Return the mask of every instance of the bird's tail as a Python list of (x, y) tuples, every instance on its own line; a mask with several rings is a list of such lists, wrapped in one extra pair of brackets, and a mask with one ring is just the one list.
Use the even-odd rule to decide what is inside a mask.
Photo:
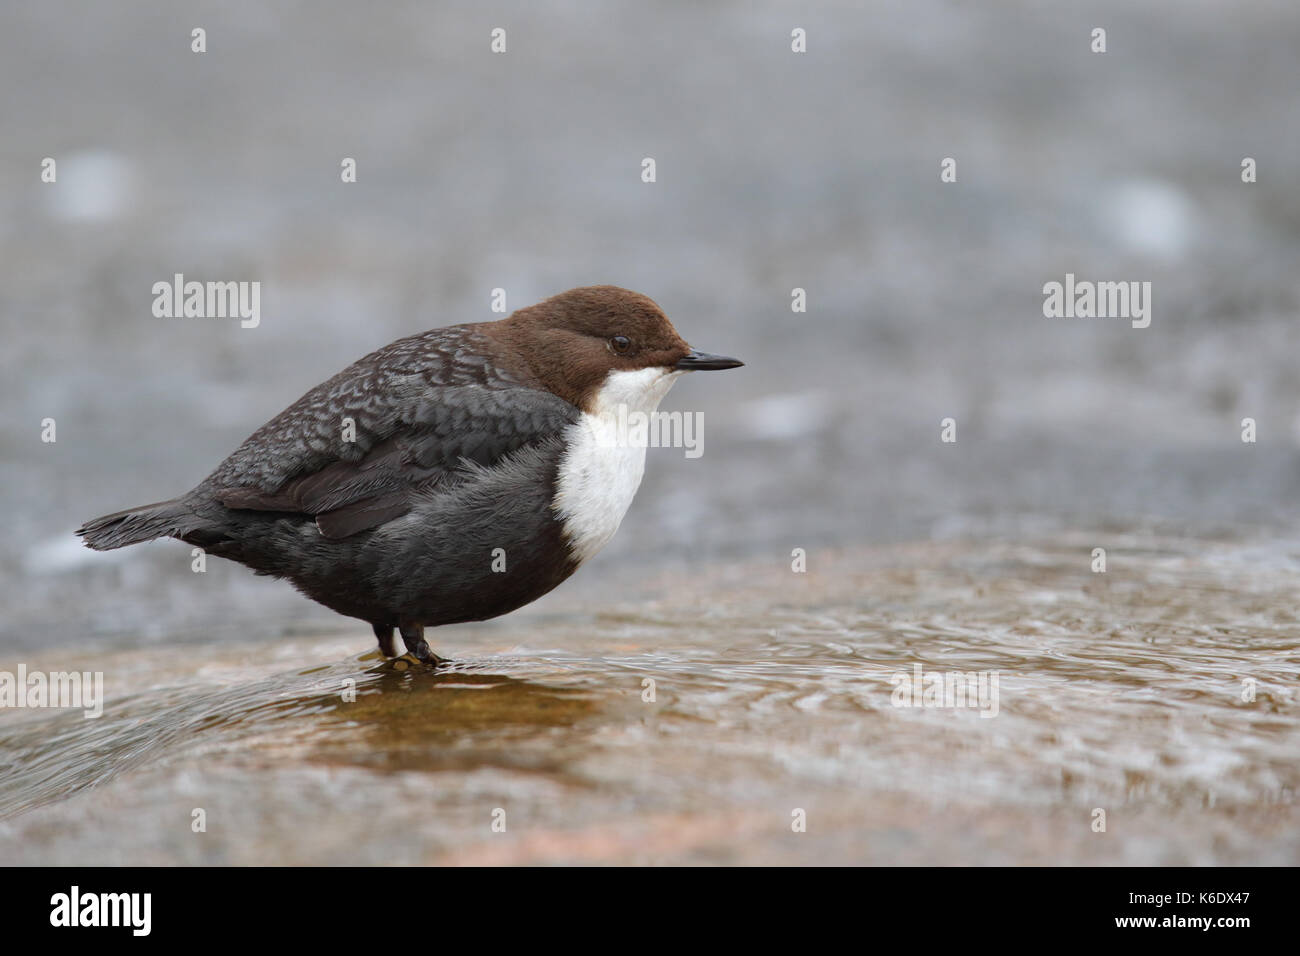
[(87, 521), (76, 533), (81, 536), (88, 547), (95, 550), (110, 550), (167, 536), (179, 536), (195, 528), (198, 518), (182, 499), (173, 499), (133, 508)]

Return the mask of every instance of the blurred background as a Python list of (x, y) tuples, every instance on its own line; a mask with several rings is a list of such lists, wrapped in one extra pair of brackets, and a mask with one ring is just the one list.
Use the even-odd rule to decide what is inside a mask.
[[(736, 660), (790, 650), (769, 602), (795, 602), (790, 628), (828, 625), (847, 658), (880, 662), (909, 620), (935, 639), (935, 660), (966, 646), (976, 667), (995, 629), (1009, 670), (1029, 674), (1014, 638), (1032, 587), (990, 598), (980, 588), (1050, 564), (1062, 593), (1085, 594), (1092, 547), (1131, 554), (1127, 615), (1164, 600), (1156, 616), (1181, 627), (1231, 629), (1247, 582), (1270, 589), (1250, 627), (1266, 622), (1281, 714), (1233, 799), (1294, 816), (1294, 571), (1300, 564), (1300, 377), (1295, 366), (1300, 252), (1300, 10), (1289, 0), (1032, 3), (743, 2), (495, 3), (457, 9), (418, 3), (40, 3), (0, 10), (0, 369), (3, 373), (0, 658), (80, 665), (86, 654), (173, 653), (162, 672), (114, 658), (142, 720), (168, 721), (157, 687), (184, 687), (198, 661), (250, 664), (265, 647), (287, 669), (319, 637), (330, 661), (368, 649), (368, 629), (219, 559), (193, 575), (187, 546), (166, 541), (107, 555), (85, 551), (71, 533), (85, 518), (185, 492), (273, 413), (369, 350), (428, 327), (491, 319), (491, 289), (505, 288), (511, 310), (579, 284), (618, 283), (656, 298), (693, 346), (745, 358), (744, 371), (683, 379), (661, 407), (704, 412), (705, 455), (652, 450), (643, 487), (613, 544), (569, 583), (516, 617), (451, 632), (452, 657), (519, 647), (574, 651), (595, 688), (609, 679), (608, 662), (648, 646), (592, 612), (690, 608), (664, 625), (686, 662), (737, 647)], [(1059, 810), (1072, 771), (1080, 802), (1132, 797), (1134, 768), (1118, 761), (1085, 774), (1069, 744), (1036, 791), (1025, 781), (1058, 712), (1029, 725), (978, 789), (1006, 832), (1025, 828), (1010, 791)], [(1042, 286), (1071, 272), (1081, 279), (1151, 281), (1154, 317), (1146, 330), (1117, 319), (1045, 319)], [(154, 318), (152, 285), (177, 273), (189, 279), (261, 281), (262, 320)], [(13, 784), (9, 809), (47, 804), (121, 772), (112, 762), (79, 777), (70, 758), (108, 737), (50, 749), (33, 735), (10, 740), (57, 785)], [(837, 742), (817, 766), (780, 765), (811, 788), (861, 790), (869, 765), (843, 751), (850, 724), (807, 732)], [(1214, 803), (1225, 769), (1202, 766), (1155, 781), (1151, 818)], [(1257, 860), (1271, 822), (1182, 854), (1177, 835), (1127, 862)], [(750, 692), (690, 718), (728, 729), (776, 704), (750, 673), (712, 680)], [(1116, 607), (1091, 595), (1055, 637), (1117, 634)], [(647, 794), (647, 765), (628, 763), (618, 789), (589, 784), (592, 807)], [(260, 861), (250, 844), (206, 857), (177, 838), (148, 860)], [(1108, 725), (1100, 740), (1168, 740), (1168, 724)], [(122, 797), (146, 817), (175, 783), (174, 773)], [(794, 860), (827, 857), (702, 852), (692, 842), (675, 859)], [(1188, 744), (1189, 754), (1236, 753), (1237, 728)], [(918, 836), (876, 862), (924, 861), (939, 849)], [(851, 832), (883, 805), (914, 806), (906, 786), (848, 817)], [(436, 830), (415, 860), (472, 851)], [(987, 599), (985, 622), (957, 640), (963, 603)], [(58, 838), (33, 839), (23, 860), (61, 859)], [(1220, 679), (1234, 681), (1258, 648), (1236, 645)], [(809, 582), (790, 585), (791, 549), (808, 550)], [(1097, 675), (1082, 666), (1042, 685), (1087, 687)], [(824, 682), (833, 670), (811, 650), (800, 679)], [(481, 747), (526, 746), (489, 721)], [(755, 748), (785, 719), (780, 706), (753, 730)], [(1016, 862), (1062, 846), (1050, 827)], [(659, 858), (616, 842), (608, 861)], [(57, 159), (58, 184), (40, 182), (42, 158)], [(507, 53), (489, 52), (492, 28), (507, 30)], [(963, 580), (925, 578), (937, 566), (962, 568)], [(1258, 421), (1258, 443), (1242, 444), (1242, 418)], [(938, 441), (944, 417), (957, 420), (957, 443)], [(807, 54), (791, 53), (792, 28), (807, 30)], [(737, 772), (737, 793), (773, 767)], [(339, 181), (343, 158), (356, 158), (357, 183)], [(207, 53), (190, 52), (192, 28), (206, 29)], [(1258, 183), (1241, 182), (1242, 158), (1258, 162)], [(939, 182), (943, 158), (956, 158), (957, 182)], [(792, 288), (807, 290), (807, 313), (791, 312)], [(641, 182), (642, 158), (656, 159), (657, 183)], [(40, 441), (43, 418), (57, 420), (57, 443)], [(1107, 30), (1107, 53), (1091, 52), (1093, 28)], [(961, 861), (992, 859), (977, 839)], [(1201, 580), (1202, 606), (1179, 587)], [(319, 846), (292, 858), (333, 861)], [(516, 713), (503, 726), (537, 728)]]

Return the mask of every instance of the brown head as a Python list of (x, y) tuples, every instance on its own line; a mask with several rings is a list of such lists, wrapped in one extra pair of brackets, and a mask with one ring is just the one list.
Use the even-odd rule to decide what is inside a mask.
[(733, 368), (743, 365), (740, 360), (698, 352), (685, 343), (656, 302), (645, 296), (613, 285), (575, 288), (518, 311), (503, 320), (483, 326), (484, 331), (549, 390), (587, 411), (612, 372), (662, 369), (665, 373)]

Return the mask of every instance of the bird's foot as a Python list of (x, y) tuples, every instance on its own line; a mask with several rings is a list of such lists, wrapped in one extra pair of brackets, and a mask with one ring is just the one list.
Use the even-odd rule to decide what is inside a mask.
[(393, 627), (388, 625), (372, 624), (373, 631), (377, 639), (380, 653), (387, 658), (392, 658), (397, 656), (395, 640)]
[(438, 667), (450, 665), (453, 661), (431, 653), (428, 658), (421, 659), (409, 652), (387, 662), (391, 664), (396, 670), (403, 671), (409, 668), (419, 666), (437, 670)]
[(449, 659), (443, 658), (433, 652), (425, 640), (423, 634), (424, 629), (422, 625), (401, 626), (400, 632), (408, 652), (407, 656), (414, 657), (417, 661), (430, 667), (435, 667), (452, 663)]

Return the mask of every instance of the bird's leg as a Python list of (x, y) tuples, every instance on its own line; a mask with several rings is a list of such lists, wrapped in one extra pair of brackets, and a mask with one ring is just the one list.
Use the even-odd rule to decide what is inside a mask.
[(378, 642), (380, 653), (387, 658), (391, 658), (397, 656), (393, 627), (389, 625), (383, 625), (375, 623), (371, 625)]
[(430, 666), (449, 663), (448, 659), (442, 658), (435, 654), (430, 648), (424, 638), (424, 625), (401, 625), (399, 629), (407, 650), (420, 661)]

